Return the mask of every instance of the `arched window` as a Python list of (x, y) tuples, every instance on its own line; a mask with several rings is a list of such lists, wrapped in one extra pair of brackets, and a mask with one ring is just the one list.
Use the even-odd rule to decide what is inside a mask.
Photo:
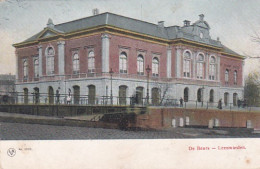
[(229, 80), (229, 70), (227, 68), (225, 71), (225, 83), (228, 84)]
[(203, 79), (204, 77), (204, 56), (201, 54), (199, 54), (197, 58), (197, 78), (199, 79)]
[(79, 57), (78, 53), (75, 53), (73, 56), (73, 74), (78, 74), (79, 72)]
[(237, 85), (237, 71), (235, 69), (234, 74), (234, 84)]
[(24, 60), (23, 65), (23, 75), (24, 79), (27, 79), (28, 75), (28, 64), (27, 60)]
[(144, 60), (142, 55), (138, 55), (137, 60), (137, 73), (140, 75), (144, 75)]
[(210, 92), (209, 102), (213, 103), (214, 101), (214, 91), (215, 90), (211, 89)]
[(47, 70), (46, 73), (47, 71), (47, 75), (51, 75), (54, 74), (54, 49), (52, 47), (48, 47), (46, 53), (46, 59), (47, 64), (46, 66)]
[(39, 77), (39, 61), (40, 60), (36, 59), (34, 61), (34, 77), (37, 77), (35, 78)]
[(159, 59), (156, 57), (154, 57), (152, 61), (152, 75), (158, 77), (159, 75)]
[(186, 77), (190, 77), (191, 68), (190, 63), (191, 65), (191, 53), (187, 51), (184, 53), (183, 66), (183, 76)]
[(216, 61), (215, 57), (212, 56), (210, 59), (209, 72), (209, 80), (215, 80), (216, 78), (215, 79), (216, 73)]
[(184, 90), (184, 102), (188, 102), (189, 98), (189, 88), (187, 86)]
[(127, 73), (127, 56), (125, 52), (122, 52), (120, 55), (119, 61), (119, 65), (120, 73)]
[(93, 73), (95, 72), (95, 58), (93, 50), (92, 52), (91, 50), (88, 54), (88, 72)]

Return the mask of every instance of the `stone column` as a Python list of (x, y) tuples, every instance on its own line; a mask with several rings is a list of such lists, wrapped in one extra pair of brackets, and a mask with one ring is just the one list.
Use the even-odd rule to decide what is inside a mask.
[(167, 50), (167, 77), (170, 78), (171, 78), (171, 74), (172, 68), (171, 70), (172, 66), (172, 50), (171, 49), (173, 48), (169, 47)]
[(65, 73), (65, 41), (60, 41), (56, 44), (58, 44), (58, 70), (59, 70), (58, 74), (60, 75), (64, 75)]
[(102, 37), (102, 72), (109, 72), (109, 48), (110, 38), (108, 34), (102, 34), (101, 39)]
[(242, 87), (246, 86), (245, 85), (245, 82), (244, 77), (245, 79), (244, 74), (244, 67), (245, 63), (246, 62), (242, 61)]
[(220, 72), (221, 74), (220, 69), (220, 57), (218, 54), (217, 59), (217, 69), (216, 74), (217, 72), (216, 78), (217, 76), (217, 81), (221, 82), (220, 81)]
[(191, 59), (192, 63), (192, 67), (191, 71), (193, 72), (191, 72), (193, 75), (193, 79), (194, 79), (198, 78), (196, 76), (196, 57), (198, 53), (196, 52), (198, 51), (194, 51), (193, 56)]
[(42, 50), (42, 45), (40, 45), (38, 46), (39, 58), (39, 77), (42, 77), (43, 73), (42, 72), (42, 67), (43, 63), (42, 65), (43, 60), (42, 57), (43, 59)]
[(18, 71), (19, 73), (19, 65), (18, 52), (16, 48), (15, 52), (16, 60), (16, 80), (20, 79), (19, 78)]
[(208, 80), (209, 78), (209, 55), (210, 54), (206, 53), (205, 60), (205, 79)]
[(181, 62), (181, 57), (182, 53), (181, 55), (182, 50), (181, 47), (176, 47), (176, 60), (175, 65), (176, 63), (175, 68), (175, 70), (176, 78), (180, 78), (181, 76), (181, 67), (182, 69)]

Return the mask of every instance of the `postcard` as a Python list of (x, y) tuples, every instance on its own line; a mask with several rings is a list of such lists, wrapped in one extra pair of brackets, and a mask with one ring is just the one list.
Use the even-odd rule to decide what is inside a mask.
[(259, 168), (260, 136), (260, 15), (259, 11), (260, 1), (228, 1), (152, 0), (133, 0), (129, 1), (109, 0), (57, 0), (53, 1), (29, 0), (0, 0), (0, 169), (60, 168), (69, 169), (79, 168), (162, 169), (182, 168), (215, 169), (223, 168), (234, 169)]

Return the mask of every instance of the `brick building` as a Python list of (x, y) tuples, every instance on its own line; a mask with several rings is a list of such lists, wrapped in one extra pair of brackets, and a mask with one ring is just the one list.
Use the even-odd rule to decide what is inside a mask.
[[(192, 24), (186, 19), (183, 26), (173, 26), (165, 27), (163, 20), (155, 24), (110, 13), (103, 13), (65, 23), (54, 25), (51, 18), (43, 30), (25, 41), (13, 45), (16, 49), (17, 75), (16, 90), (24, 94), (18, 98), (19, 102), (40, 102), (55, 103), (55, 95), (58, 91), (62, 101), (71, 92), (73, 103), (92, 104), (110, 101), (122, 104), (130, 104), (130, 97), (135, 95), (135, 102), (142, 105), (147, 97), (150, 103), (157, 104), (171, 100), (178, 100), (182, 97), (186, 103), (199, 103), (208, 102), (212, 104), (222, 98), (225, 106), (236, 105), (237, 99), (243, 97), (244, 77), (243, 73), (244, 57), (224, 46), (220, 41), (211, 39), (209, 25), (204, 19), (204, 14), (199, 15), (199, 20)], [(150, 70), (148, 75), (148, 66)]]

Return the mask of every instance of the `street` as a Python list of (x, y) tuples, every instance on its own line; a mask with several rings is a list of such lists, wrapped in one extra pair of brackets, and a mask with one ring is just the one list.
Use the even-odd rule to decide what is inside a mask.
[(161, 131), (126, 131), (115, 129), (92, 128), (82, 127), (59, 126), (47, 125), (32, 124), (12, 123), (0, 122), (0, 139), (3, 140), (60, 140), (87, 139), (155, 139), (178, 138), (240, 138), (260, 138), (260, 133), (252, 133), (247, 130), (243, 129), (242, 130), (236, 129), (223, 129), (219, 130), (215, 129), (199, 128), (181, 128), (169, 129)]

